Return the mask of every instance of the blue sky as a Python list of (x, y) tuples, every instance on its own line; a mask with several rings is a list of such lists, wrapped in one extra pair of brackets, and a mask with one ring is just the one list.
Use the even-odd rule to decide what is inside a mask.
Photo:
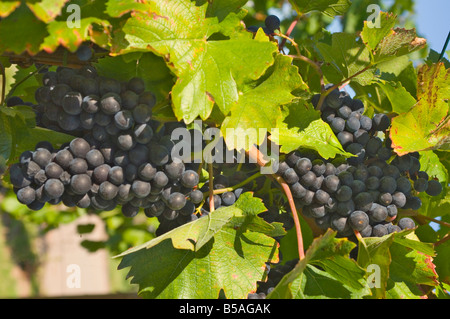
[[(447, 18), (450, 11), (450, 0), (416, 0), (416, 17), (417, 31), (422, 37), (426, 38), (431, 48), (440, 53), (443, 47), (450, 28), (450, 20)], [(446, 51), (450, 51), (450, 46), (448, 46)], [(448, 55), (446, 55), (447, 59)]]

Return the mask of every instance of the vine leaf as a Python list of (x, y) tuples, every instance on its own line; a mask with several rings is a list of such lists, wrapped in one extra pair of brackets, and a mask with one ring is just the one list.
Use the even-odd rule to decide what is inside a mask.
[[(335, 239), (336, 232), (329, 230), (326, 233), (314, 240), (306, 252), (305, 257), (295, 266), (293, 270), (283, 277), (279, 283), (266, 298), (273, 298), (290, 299), (303, 297), (309, 295), (313, 295), (317, 293), (315, 285), (308, 285), (306, 281), (316, 278), (322, 279), (325, 275), (312, 266), (318, 266), (324, 270), (334, 281), (332, 290), (323, 289), (319, 297), (332, 297), (338, 288), (334, 286), (338, 283), (340, 294), (345, 290), (344, 296), (356, 294), (361, 295), (365, 295), (369, 293), (364, 281), (365, 270), (358, 266), (356, 262), (347, 256), (356, 245), (346, 239)], [(315, 273), (313, 277), (311, 273)]]
[(61, 144), (72, 140), (74, 136), (56, 132), (42, 128), (32, 127), (35, 122), (35, 115), (31, 107), (22, 105), (23, 106), (7, 107), (0, 107), (0, 162), (12, 162), (16, 161), (21, 153), (26, 150), (34, 149), (37, 143), (44, 140), (49, 141), (56, 147), (61, 145)]
[(424, 47), (426, 43), (425, 39), (417, 37), (415, 29), (394, 28), (397, 21), (396, 15), (391, 13), (380, 12), (379, 20), (380, 24), (380, 27), (373, 27), (369, 26), (367, 21), (364, 22), (364, 27), (361, 33), (361, 37), (366, 46), (370, 50), (372, 62), (374, 64), (400, 56), (407, 54)]
[(320, 119), (320, 114), (308, 103), (304, 100), (299, 100), (294, 103), (292, 103), (283, 109), (282, 116), (278, 121), (277, 126), (278, 130), (278, 134), (270, 137), (273, 142), (281, 145), (280, 151), (286, 154), (301, 147), (312, 149), (316, 150), (324, 159), (333, 158), (338, 154), (349, 156), (353, 156), (344, 151), (342, 147), (329, 125)]
[[(364, 44), (360, 38), (353, 34), (343, 33), (333, 33), (331, 37), (331, 45), (322, 42), (317, 44), (316, 49), (322, 58), (327, 64), (323, 65), (324, 73), (328, 80), (333, 82), (338, 83), (353, 76), (352, 80), (362, 85), (368, 85), (375, 79), (374, 68), (372, 68), (370, 53), (368, 49)], [(372, 71), (368, 72), (370, 68)]]
[(420, 164), (421, 170), (426, 172), (432, 178), (437, 178), (438, 180), (446, 185), (448, 181), (448, 172), (445, 166), (443, 165), (438, 156), (434, 151), (424, 151), (420, 153)]
[(249, 221), (260, 218), (256, 214), (264, 209), (260, 200), (252, 197), (251, 193), (243, 193), (233, 206), (220, 208), (207, 216), (179, 227), (144, 244), (128, 250), (117, 256), (122, 258), (119, 269), (131, 267), (127, 277), (133, 277), (131, 283), (139, 284), (139, 294), (145, 298), (217, 298), (222, 288), (228, 298), (245, 298), (249, 293), (256, 291), (256, 282), (262, 278), (265, 270), (265, 262), (270, 261), (277, 262), (277, 254), (278, 246), (275, 240), (261, 232), (259, 227), (245, 227)]
[[(32, 55), (38, 53), (40, 49), (41, 40), (49, 34), (46, 28), (46, 24), (38, 19), (24, 3), (13, 12), (5, 18), (0, 21), (0, 52), (4, 52), (6, 51), (19, 54), (26, 52)], [(20, 20), (20, 24), (16, 22)], [(14, 29), (14, 33), (10, 31)]]
[(230, 115), (226, 117), (222, 124), (221, 130), (228, 145), (232, 145), (239, 149), (245, 148), (246, 151), (250, 145), (256, 144), (259, 145), (264, 141), (265, 134), (260, 134), (255, 128), (263, 128), (270, 132), (273, 128), (277, 128), (277, 121), (282, 115), (280, 106), (291, 102), (294, 98), (291, 92), (300, 87), (306, 89), (307, 87), (302, 80), (296, 67), (292, 65), (292, 58), (280, 54), (276, 56), (274, 65), (268, 71), (264, 76), (263, 82), (258, 81), (257, 86), (252, 89), (239, 93), (239, 99), (231, 108)]
[(20, 6), (21, 2), (22, 1), (0, 1), (0, 17), (3, 18), (7, 17), (10, 14), (18, 7)]
[(197, 0), (196, 3), (198, 5), (202, 5), (208, 1), (208, 6), (206, 16), (209, 17), (215, 16), (219, 18), (219, 22), (226, 18), (229, 13), (238, 13), (242, 6), (244, 6), (249, 0), (216, 0), (212, 1), (202, 0)]
[(27, 5), (33, 12), (37, 18), (45, 23), (49, 23), (49, 22), (54, 20), (57, 16), (61, 14), (61, 11), (65, 4), (68, 0), (56, 0), (50, 1), (43, 0), (39, 1), (34, 1), (30, 3), (27, 3)]
[(239, 98), (238, 91), (246, 82), (258, 79), (274, 61), (273, 55), (278, 47), (266, 37), (258, 36), (253, 39), (251, 33), (244, 31), (240, 32), (225, 40), (212, 40), (211, 36), (225, 30), (230, 30), (230, 26), (239, 27), (240, 19), (236, 15), (219, 23), (217, 17), (206, 18), (207, 3), (199, 7), (189, 0), (178, 0), (176, 1), (152, 1), (144, 3), (128, 3), (124, 6), (116, 1), (108, 1), (107, 11), (112, 15), (123, 14), (131, 10), (131, 16), (122, 28), (125, 37), (114, 49), (116, 54), (121, 54), (133, 51), (152, 51), (166, 59), (166, 63), (178, 78), (172, 90), (172, 99), (174, 112), (178, 119), (189, 123), (199, 116), (203, 119), (207, 119), (212, 112), (212, 108), (216, 103), (223, 114), (228, 114), (230, 108)]
[(398, 114), (406, 112), (410, 110), (413, 105), (417, 103), (415, 99), (405, 88), (400, 81), (380, 81), (376, 83), (383, 91), (391, 104), (392, 108), (392, 112), (394, 112)]
[(379, 287), (376, 280), (372, 290), (374, 298), (384, 298), (388, 295), (401, 294), (405, 294), (416, 297), (420, 292), (414, 286), (420, 284), (435, 285), (437, 276), (432, 263), (432, 257), (435, 256), (435, 252), (431, 244), (420, 242), (414, 234), (412, 229), (397, 233), (393, 233), (382, 237), (371, 237), (365, 238), (359, 242), (358, 259), (358, 264), (366, 269), (369, 265), (374, 265), (378, 267), (379, 283)]
[(319, 11), (331, 17), (344, 14), (352, 3), (348, 0), (320, 0), (316, 1), (302, 0), (290, 0), (289, 2), (293, 5), (294, 9), (300, 14), (304, 14), (313, 11)]
[(392, 119), (392, 123), (390, 134), (394, 150), (397, 154), (402, 155), (406, 154), (410, 152), (436, 149), (443, 147), (450, 142), (450, 123), (448, 117), (448, 98), (450, 95), (450, 69), (445, 69), (443, 63), (437, 64), (425, 65), (420, 68), (418, 74), (418, 88), (417, 95), (418, 101), (411, 110)]
[(58, 21), (56, 20), (48, 23), (47, 28), (50, 34), (44, 40), (41, 46), (41, 49), (49, 53), (53, 52), (61, 45), (67, 48), (70, 52), (75, 52), (82, 42), (95, 38), (93, 29), (95, 25), (100, 25), (106, 33), (110, 26), (110, 23), (106, 20), (95, 17), (87, 17), (79, 20), (80, 26), (79, 28), (67, 28), (67, 21)]
[[(150, 52), (137, 52), (113, 57), (107, 57), (100, 59), (95, 65), (96, 68), (99, 74), (103, 76), (113, 78), (119, 81), (127, 81), (136, 76), (141, 78), (145, 83), (146, 90), (148, 90), (155, 94), (155, 96), (158, 102), (167, 99), (170, 91), (174, 83), (173, 75), (171, 74), (164, 61), (161, 57), (157, 56)], [(152, 69), (152, 73), (148, 71)]]

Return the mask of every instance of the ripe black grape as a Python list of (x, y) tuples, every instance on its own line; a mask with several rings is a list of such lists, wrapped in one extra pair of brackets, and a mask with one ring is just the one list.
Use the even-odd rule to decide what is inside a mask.
[(70, 142), (69, 147), (70, 150), (75, 157), (81, 158), (85, 158), (86, 155), (89, 151), (91, 147), (87, 141), (81, 138), (75, 138)]
[(31, 204), (35, 199), (35, 191), (32, 187), (28, 186), (21, 188), (17, 191), (17, 198), (19, 202), (25, 205)]
[(183, 172), (181, 176), (181, 180), (180, 180), (182, 185), (187, 188), (192, 188), (196, 186), (199, 182), (199, 177), (198, 173), (192, 170), (185, 170), (187, 171)]
[(132, 184), (132, 188), (131, 186), (132, 191), (137, 198), (143, 198), (149, 195), (151, 190), (151, 184), (148, 182), (137, 180), (135, 180)]
[(439, 181), (435, 180), (431, 180), (428, 182), (428, 186), (426, 190), (426, 193), (431, 196), (437, 196), (442, 192), (443, 188)]
[(46, 165), (49, 164), (52, 159), (52, 155), (49, 150), (48, 150), (44, 148), (37, 148), (33, 153), (32, 157), (33, 161), (37, 164), (42, 168), (45, 168)]
[(234, 204), (236, 200), (236, 195), (232, 192), (226, 192), (222, 194), (221, 197), (222, 204), (225, 206), (230, 206)]
[(102, 97), (100, 101), (100, 108), (104, 113), (109, 115), (113, 115), (120, 111), (121, 109), (121, 99), (119, 95), (115, 93), (107, 93), (102, 96)]
[(76, 156), (69, 164), (69, 166), (68, 171), (72, 174), (82, 174), (86, 173), (88, 169), (88, 165), (85, 159), (77, 157)]
[[(303, 175), (309, 172), (312, 168), (312, 163), (310, 159), (306, 158), (300, 158), (295, 164), (295, 170), (299, 175)], [(287, 171), (287, 168), (286, 169)]]
[(298, 182), (297, 182), (292, 185), (291, 186), (291, 191), (294, 198), (303, 198), (306, 194), (306, 189)]
[(118, 187), (112, 183), (108, 181), (104, 181), (106, 182), (101, 183), (99, 187), (99, 195), (105, 200), (111, 200), (115, 198), (118, 193)]
[(402, 230), (407, 229), (411, 229), (415, 227), (415, 221), (408, 217), (403, 217), (405, 218), (401, 218), (398, 222), (398, 225)]
[[(158, 172), (157, 170), (152, 164), (148, 163), (142, 163), (137, 169), (137, 173), (139, 177), (140, 178), (145, 181), (150, 181), (155, 177)], [(166, 186), (164, 185), (160, 186), (162, 187)]]
[(140, 94), (144, 92), (145, 88), (145, 84), (143, 80), (142, 79), (137, 77), (133, 77), (128, 81), (127, 86), (128, 89), (136, 93), (136, 94)]
[(375, 114), (372, 120), (373, 120), (373, 128), (378, 131), (386, 131), (389, 127), (391, 123), (390, 119), (387, 115), (382, 113), (377, 113), (379, 114)]
[(173, 192), (175, 193), (170, 194), (167, 201), (167, 205), (170, 209), (174, 210), (178, 210), (182, 209), (185, 206), (186, 202), (186, 196), (178, 192)]
[[(56, 163), (55, 162), (51, 162), (45, 166), (45, 172), (47, 177), (50, 178), (59, 178), (63, 172), (63, 168)], [(34, 162), (29, 162), (32, 163)]]
[(369, 217), (365, 212), (356, 210), (358, 211), (356, 211), (352, 212), (349, 217), (349, 221), (352, 228), (357, 231), (361, 231), (365, 229), (369, 224)]
[(281, 21), (280, 20), (277, 16), (273, 15), (268, 15), (265, 20), (265, 25), (269, 31), (271, 33), (280, 28)]
[(93, 55), (93, 51), (92, 51), (91, 47), (85, 44), (81, 44), (76, 51), (76, 54), (79, 60), (82, 61), (87, 61), (91, 59)]
[(99, 166), (103, 164), (104, 164), (104, 158), (102, 154), (99, 150), (95, 149), (93, 149), (86, 153), (86, 160), (88, 164), (88, 167), (94, 169)]
[(125, 179), (125, 175), (122, 167), (120, 166), (112, 166), (109, 171), (108, 174), (108, 181), (109, 181), (115, 185), (119, 186), (120, 184), (124, 183)]
[(69, 92), (63, 97), (62, 102), (62, 107), (66, 113), (70, 114), (71, 115), (76, 115), (80, 114), (82, 110), (81, 106), (82, 102), (82, 95), (78, 92)]
[(73, 175), (70, 181), (70, 185), (71, 189), (75, 194), (80, 195), (84, 195), (91, 189), (92, 185), (91, 177), (90, 177), (86, 174), (76, 174), (78, 175)]
[(61, 197), (64, 192), (64, 186), (62, 182), (58, 179), (49, 179), (45, 182), (44, 187), (44, 189), (47, 196), (51, 199), (57, 199)]

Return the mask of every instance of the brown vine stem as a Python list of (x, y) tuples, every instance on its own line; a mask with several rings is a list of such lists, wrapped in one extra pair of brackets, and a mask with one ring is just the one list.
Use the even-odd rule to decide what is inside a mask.
[(303, 61), (311, 65), (318, 74), (319, 75), (321, 88), (323, 90), (325, 85), (323, 77), (323, 73), (320, 67), (320, 65), (307, 57), (301, 54), (300, 51), (298, 44), (293, 39), (286, 35), (279, 33), (280, 34), (275, 34), (283, 38), (283, 40), (288, 40), (291, 42), (295, 49), (297, 53), (296, 55), (286, 55), (294, 59), (298, 59)]
[(316, 109), (320, 111), (322, 107), (324, 101), (327, 95), (335, 89), (338, 88), (345, 83), (349, 81), (355, 77), (365, 72), (369, 69), (373, 67), (373, 64), (369, 63), (366, 67), (340, 82), (340, 83), (333, 85), (330, 89), (325, 90), (325, 85), (324, 80), (323, 73), (319, 64), (304, 56), (300, 52), (299, 46), (293, 39), (286, 35), (280, 33), (275, 35), (277, 35), (285, 39), (290, 41), (294, 47), (298, 55), (287, 55), (295, 59), (299, 59), (311, 65), (316, 71), (319, 75), (320, 79), (321, 95), (318, 103)]
[(449, 240), (450, 240), (450, 232), (447, 233), (442, 237), (443, 238), (433, 244), (434, 247), (436, 247), (444, 243)]
[(212, 163), (208, 163), (209, 181), (209, 202), (210, 212), (212, 213), (215, 209), (214, 205), (213, 182), (213, 165)]
[[(293, 197), (288, 184), (284, 180), (282, 177), (275, 174), (273, 174), (269, 177), (279, 183), (287, 197), (293, 218), (295, 226), (297, 237), (298, 250), (299, 256), (299, 260), (302, 260), (305, 256), (304, 250), (303, 239), (299, 217), (298, 216), (296, 207), (294, 202)], [(261, 167), (265, 166), (268, 162), (263, 156), (263, 155), (253, 144), (247, 152), (247, 156), (251, 159), (255, 161)]]
[(436, 219), (431, 217), (420, 214), (417, 212), (412, 210), (408, 210), (403, 212), (402, 213), (406, 216), (412, 216), (419, 220), (424, 220), (431, 221), (440, 225), (443, 226), (450, 228), (450, 223), (439, 220)]
[(2, 80), (2, 90), (0, 104), (1, 105), (5, 102), (5, 98), (6, 84), (6, 76), (5, 69), (2, 63), (0, 61), (0, 65)]
[[(288, 38), (297, 24), (301, 17), (300, 14), (290, 25), (287, 31), (286, 30), (286, 35)], [(280, 44), (279, 45), (279, 51), (283, 51), (282, 50), (286, 42), (287, 38), (283, 38)]]
[(42, 65), (34, 71), (30, 73), (12, 86), (6, 98), (9, 99), (7, 98), (11, 97), (14, 92), (18, 86), (19, 86), (33, 76), (46, 67), (46, 65)]
[(243, 181), (233, 186), (219, 189), (215, 189), (213, 192), (214, 195), (221, 194), (228, 192), (234, 191), (234, 190), (243, 186), (255, 179), (261, 176), (262, 175), (258, 170), (258, 172), (252, 175)]

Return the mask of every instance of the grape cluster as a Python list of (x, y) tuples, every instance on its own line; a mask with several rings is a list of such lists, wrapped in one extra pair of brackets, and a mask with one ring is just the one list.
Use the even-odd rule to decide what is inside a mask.
[(193, 166), (171, 157), (171, 149), (175, 145), (170, 136), (173, 129), (184, 124), (178, 123), (160, 123), (151, 119), (152, 109), (155, 103), (155, 97), (150, 91), (146, 91), (144, 83), (141, 78), (133, 78), (124, 83), (111, 79), (98, 76), (94, 68), (84, 67), (78, 70), (59, 68), (54, 72), (49, 70), (43, 77), (43, 86), (36, 90), (36, 99), (39, 105), (34, 105), (38, 125), (50, 129), (71, 134), (76, 137), (70, 142), (55, 150), (49, 142), (39, 142), (34, 150), (22, 153), (18, 163), (13, 164), (10, 169), (10, 178), (19, 201), (33, 210), (40, 210), (45, 203), (56, 204), (61, 202), (68, 207), (92, 208), (98, 210), (111, 210), (120, 205), (123, 214), (128, 217), (133, 217), (142, 209), (147, 217), (160, 217), (164, 220), (181, 224), (195, 218), (195, 204), (203, 201), (203, 193), (197, 189), (199, 175)]
[[(394, 155), (390, 139), (387, 133), (390, 127), (390, 118), (384, 114), (376, 114), (371, 118), (364, 114), (364, 106), (361, 100), (351, 98), (346, 92), (336, 89), (327, 96), (322, 107), (322, 119), (329, 124), (345, 150), (355, 156), (344, 159), (338, 158), (328, 161), (311, 152), (305, 153), (298, 151), (291, 152), (279, 166), (278, 172), (289, 185), (297, 206), (303, 209), (304, 215), (314, 219), (317, 225), (324, 229), (331, 228), (337, 231), (339, 236), (350, 236), (356, 231), (364, 237), (378, 237), (407, 228), (416, 226), (411, 218), (403, 218), (395, 222), (399, 209), (418, 210), (421, 206), (421, 200), (417, 193), (424, 192), (431, 196), (438, 196), (442, 190), (442, 185), (436, 180), (429, 177), (425, 171), (421, 171), (417, 152), (401, 156)], [(315, 95), (311, 102), (316, 106), (321, 95)]]

